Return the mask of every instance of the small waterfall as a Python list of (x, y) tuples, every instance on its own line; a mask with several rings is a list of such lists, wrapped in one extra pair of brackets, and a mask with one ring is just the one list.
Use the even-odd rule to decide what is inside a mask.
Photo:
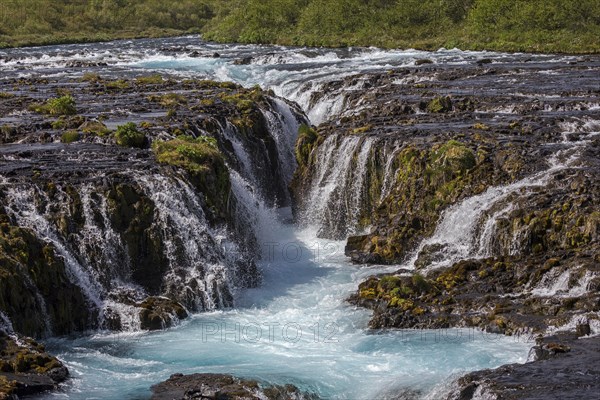
[(351, 81), (329, 81), (330, 77), (328, 74), (327, 76), (306, 82), (291, 82), (286, 86), (273, 88), (278, 92), (278, 94), (299, 104), (306, 113), (313, 125), (318, 125), (327, 121), (333, 118), (337, 118), (356, 113), (360, 111), (360, 104), (351, 104), (348, 96), (354, 92), (360, 91), (365, 87), (365, 83), (364, 79), (358, 78)]
[(539, 297), (561, 297), (565, 298), (574, 297), (580, 297), (586, 295), (590, 290), (590, 285), (594, 279), (598, 276), (597, 272), (588, 270), (579, 278), (575, 284), (571, 284), (573, 272), (569, 269), (562, 271), (559, 269), (555, 269), (546, 273), (533, 289), (530, 292), (532, 296)]
[[(481, 194), (470, 197), (444, 211), (434, 233), (430, 238), (423, 240), (408, 264), (414, 267), (420, 255), (424, 252), (432, 252), (437, 254), (433, 257), (427, 257), (433, 260), (425, 269), (430, 270), (447, 267), (463, 259), (490, 256), (496, 221), (511, 210), (511, 203), (504, 204), (512, 196), (536, 187), (541, 187), (547, 184), (555, 172), (574, 166), (578, 158), (580, 149), (588, 142), (584, 140), (573, 143), (567, 142), (560, 143), (564, 147), (548, 159), (549, 168), (543, 171), (508, 185), (489, 188)], [(495, 208), (501, 208), (496, 212), (488, 213)]]
[(3, 332), (7, 334), (11, 334), (14, 333), (14, 329), (10, 320), (6, 314), (4, 312), (0, 311), (0, 332)]
[(367, 224), (371, 213), (386, 197), (393, 189), (398, 171), (397, 157), (403, 146), (402, 142), (395, 139), (356, 135), (330, 135), (316, 148), (315, 161), (308, 168), (310, 177), (305, 184), (307, 188), (305, 197), (301, 199), (297, 212), (297, 218), (302, 225), (316, 228), (319, 237), (331, 239), (344, 239), (349, 236), (362, 234), (369, 228)]
[(401, 144), (396, 143), (391, 149), (384, 147), (384, 154), (385, 164), (384, 171), (383, 180), (379, 202), (382, 202), (391, 192), (393, 188), (394, 183), (398, 174), (398, 169), (395, 164), (396, 158), (400, 152), (402, 148)]
[(208, 224), (198, 196), (189, 184), (178, 178), (170, 178), (159, 174), (142, 176), (137, 171), (135, 178), (144, 190), (146, 195), (153, 201), (156, 208), (156, 222), (164, 239), (166, 255), (169, 260), (170, 270), (164, 278), (167, 295), (175, 298), (191, 310), (208, 310), (231, 306), (232, 302), (229, 284), (230, 278), (228, 269), (225, 264), (220, 244)]
[(279, 165), (286, 183), (288, 186), (292, 179), (295, 170), (297, 166), (294, 154), (295, 143), (300, 125), (307, 122), (306, 120), (300, 121), (297, 116), (298, 112), (294, 113), (288, 103), (281, 99), (273, 97), (272, 102), (273, 110), (263, 110), (263, 114), (268, 122), (269, 130), (277, 145), (279, 160)]
[[(51, 243), (59, 254), (64, 259), (67, 274), (72, 283), (80, 287), (92, 307), (98, 309), (102, 308), (102, 287), (94, 273), (81, 264), (68, 244), (64, 241), (54, 225), (48, 220), (48, 214), (38, 211), (36, 204), (36, 197), (42, 197), (49, 208), (51, 203), (45, 193), (32, 185), (28, 187), (9, 186), (6, 191), (7, 203), (5, 207), (7, 211), (17, 222), (19, 226), (31, 229), (43, 240)], [(69, 204), (65, 202), (63, 206)]]
[(307, 199), (303, 200), (304, 206), (300, 213), (301, 217), (301, 223), (306, 226), (314, 226), (318, 228), (319, 236), (342, 238), (356, 232), (358, 223), (357, 219), (363, 194), (363, 182), (372, 140), (368, 139), (362, 140), (358, 137), (339, 137), (334, 135), (327, 138), (318, 150), (313, 181), (311, 183)]
[[(79, 193), (83, 209), (84, 223), (82, 230), (75, 236), (79, 244), (79, 254), (84, 258), (87, 265), (98, 265), (96, 270), (100, 272), (104, 285), (109, 286), (128, 280), (131, 273), (130, 261), (120, 236), (112, 227), (110, 220), (106, 196), (97, 192), (91, 184), (81, 186)], [(68, 201), (68, 197), (65, 193), (61, 201)]]

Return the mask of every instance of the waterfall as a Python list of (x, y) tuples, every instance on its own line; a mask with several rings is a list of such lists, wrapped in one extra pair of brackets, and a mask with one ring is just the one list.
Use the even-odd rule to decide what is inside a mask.
[[(279, 98), (267, 97), (266, 106), (261, 109), (264, 125), (258, 124), (260, 132), (242, 132), (227, 120), (219, 122), (221, 129), (214, 133), (225, 156), (232, 188), (230, 203), (232, 221), (209, 222), (203, 196), (181, 174), (157, 168), (148, 170), (130, 168), (120, 171), (97, 171), (83, 179), (71, 179), (69, 173), (54, 179), (47, 186), (44, 181), (14, 180), (0, 175), (0, 186), (6, 212), (16, 225), (30, 229), (42, 242), (50, 244), (64, 262), (66, 274), (71, 284), (80, 289), (91, 312), (90, 327), (135, 331), (141, 328), (140, 314), (145, 299), (162, 297), (175, 300), (189, 311), (204, 311), (233, 307), (236, 292), (242, 288), (255, 286), (261, 278), (254, 262), (260, 258), (259, 238), (272, 228), (277, 219), (273, 205), (289, 202), (288, 187), (295, 169), (294, 149), (299, 125), (308, 122), (299, 109)], [(23, 280), (36, 295), (36, 311), (45, 318), (44, 324), (47, 335), (52, 333), (52, 325), (44, 298), (25, 269)], [(285, 198), (274, 200), (272, 194), (275, 190)]]
[(170, 269), (164, 279), (166, 290), (165, 295), (176, 298), (189, 309), (194, 311), (228, 307), (232, 305), (229, 283), (231, 279), (230, 274), (234, 271), (228, 271), (220, 242), (208, 224), (198, 196), (189, 184), (178, 178), (170, 178), (159, 174), (139, 176), (136, 171), (136, 180), (142, 187), (147, 195), (153, 202), (156, 208), (155, 224), (159, 227), (165, 242), (165, 251), (169, 261)]
[[(85, 268), (71, 249), (69, 244), (61, 237), (56, 228), (49, 220), (48, 213), (51, 203), (46, 194), (34, 185), (29, 185), (25, 187), (10, 185), (6, 191), (6, 210), (17, 222), (19, 226), (28, 228), (35, 232), (39, 238), (52, 244), (65, 263), (67, 275), (73, 284), (78, 286), (86, 297), (91, 306), (98, 309), (102, 307), (102, 288), (97, 275), (89, 269)], [(36, 206), (36, 196), (42, 197), (47, 205), (46, 212), (40, 212)], [(65, 200), (64, 206), (68, 204)]]
[(262, 110), (269, 127), (269, 131), (277, 144), (279, 160), (279, 167), (281, 170), (287, 186), (291, 182), (294, 172), (297, 166), (294, 154), (294, 149), (299, 127), (303, 123), (307, 123), (306, 119), (299, 120), (297, 116), (298, 112), (293, 112), (289, 104), (282, 99), (274, 97), (272, 101), (273, 110)]
[(305, 197), (300, 202), (297, 218), (302, 225), (316, 228), (319, 237), (334, 239), (344, 239), (349, 236), (362, 234), (369, 228), (365, 221), (369, 221), (370, 214), (392, 191), (398, 173), (397, 156), (404, 146), (401, 140), (359, 135), (333, 135), (329, 136), (316, 148), (315, 161), (309, 167), (309, 180)]
[[(495, 228), (497, 220), (508, 213), (512, 209), (511, 196), (525, 195), (532, 189), (545, 186), (556, 172), (575, 166), (578, 158), (580, 149), (587, 144), (588, 140), (581, 140), (577, 142), (563, 142), (557, 145), (564, 147), (548, 159), (549, 168), (533, 175), (504, 186), (491, 187), (481, 194), (467, 198), (443, 212), (433, 235), (422, 241), (417, 250), (413, 255), (408, 265), (414, 267), (419, 257), (424, 251), (433, 252), (437, 255), (429, 258), (435, 260), (425, 267), (426, 271), (450, 266), (463, 259), (488, 257), (492, 255), (492, 246)], [(514, 253), (519, 250), (513, 247), (509, 252)], [(500, 208), (499, 211), (488, 213), (495, 208)]]
[(356, 219), (362, 194), (362, 184), (366, 167), (366, 161), (370, 148), (371, 140), (362, 141), (359, 137), (340, 137), (333, 135), (328, 137), (318, 149), (317, 158), (315, 165), (314, 177), (311, 183), (307, 199), (303, 200), (304, 206), (300, 213), (302, 225), (317, 227), (319, 236), (343, 238), (354, 231), (358, 223)]
[(7, 334), (11, 334), (14, 333), (14, 329), (11, 322), (9, 318), (4, 312), (0, 311), (0, 332), (3, 332)]

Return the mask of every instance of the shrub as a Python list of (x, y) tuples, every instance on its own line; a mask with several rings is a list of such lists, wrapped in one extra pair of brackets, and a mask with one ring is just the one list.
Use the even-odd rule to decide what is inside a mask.
[(141, 148), (145, 145), (146, 141), (146, 137), (144, 133), (138, 131), (136, 123), (131, 122), (124, 125), (118, 126), (115, 135), (116, 143), (121, 146), (134, 147)]
[(30, 109), (36, 112), (55, 116), (68, 115), (73, 115), (77, 113), (74, 100), (72, 96), (68, 95), (57, 98), (49, 99), (47, 102), (41, 105), (37, 104), (32, 105)]
[(64, 132), (61, 137), (61, 142), (64, 143), (72, 143), (78, 141), (80, 136), (78, 132), (73, 130), (65, 132)]

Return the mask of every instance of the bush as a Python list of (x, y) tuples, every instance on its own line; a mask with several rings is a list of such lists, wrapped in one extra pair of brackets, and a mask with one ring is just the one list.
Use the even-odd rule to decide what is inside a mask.
[(146, 143), (146, 135), (138, 130), (136, 123), (131, 122), (124, 125), (118, 126), (115, 135), (116, 143), (121, 146), (142, 148)]
[(72, 143), (78, 141), (80, 137), (79, 133), (76, 131), (68, 131), (64, 133), (63, 133), (61, 137), (61, 142), (64, 143)]
[(75, 115), (77, 112), (75, 105), (75, 102), (72, 96), (68, 95), (57, 98), (49, 99), (46, 103), (41, 105), (37, 104), (32, 105), (31, 109), (36, 112), (50, 115), (54, 116), (71, 115)]

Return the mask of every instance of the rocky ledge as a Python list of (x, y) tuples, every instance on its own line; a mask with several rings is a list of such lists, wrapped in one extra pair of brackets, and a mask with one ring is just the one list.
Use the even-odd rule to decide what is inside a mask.
[(190, 375), (174, 374), (166, 381), (152, 387), (153, 394), (151, 400), (188, 400), (195, 399), (220, 400), (317, 400), (314, 396), (303, 393), (296, 387), (292, 385), (279, 386), (263, 385), (257, 381), (237, 378), (230, 375), (218, 374), (203, 374), (199, 373)]
[[(194, 312), (233, 306), (233, 289), (256, 286), (261, 280), (254, 261), (257, 249), (250, 211), (236, 196), (234, 183), (235, 176), (253, 183), (255, 195), (271, 205), (288, 205), (287, 183), (291, 173), (285, 173), (277, 135), (288, 125), (300, 124), (305, 118), (297, 107), (258, 88), (245, 89), (236, 84), (197, 80), (177, 80), (157, 75), (133, 75), (125, 79), (109, 79), (91, 72), (79, 77), (0, 79), (0, 321), (18, 334), (36, 338), (82, 332), (92, 329), (113, 330), (165, 329)], [(30, 369), (10, 370), (0, 369), (1, 393), (13, 393), (14, 375)], [(49, 380), (39, 376), (40, 386), (30, 385), (30, 390), (53, 386)], [(29, 351), (25, 341), (13, 341), (11, 345)], [(226, 253), (222, 240), (236, 249)]]
[(55, 389), (57, 385), (67, 379), (69, 374), (67, 368), (57, 359), (46, 352), (44, 346), (31, 339), (12, 334), (8, 334), (0, 330), (0, 399), (12, 400), (24, 396)]
[[(439, 65), (430, 63), (381, 73), (358, 75), (332, 82), (314, 101), (318, 102), (329, 93), (337, 93), (341, 117), (300, 133), (296, 151), (299, 166), (292, 185), (297, 220), (320, 224), (319, 236), (338, 240), (347, 236), (346, 254), (358, 264), (401, 264), (397, 272), (367, 278), (349, 300), (353, 304), (373, 310), (371, 328), (429, 329), (473, 326), (494, 333), (513, 335), (548, 335), (558, 330), (577, 332), (581, 337), (600, 332), (600, 145), (597, 109), (599, 57), (590, 57), (575, 63), (499, 62), (475, 65)], [(597, 339), (581, 339), (567, 345), (574, 351), (548, 360), (469, 375), (460, 381), (461, 388), (454, 398), (471, 399), (474, 393), (492, 393), (489, 398), (582, 398), (569, 394), (570, 378), (587, 388), (598, 375), (586, 367), (581, 382), (571, 364), (587, 347), (591, 361), (598, 356)], [(536, 386), (545, 384), (552, 388), (564, 383), (564, 389), (554, 396)], [(563, 370), (562, 375), (544, 377), (543, 370), (550, 374)], [(326, 205), (320, 209), (314, 200), (322, 198)], [(535, 379), (527, 380), (527, 373), (535, 371)]]
[(577, 339), (568, 335), (558, 335), (542, 339), (532, 350), (532, 361), (525, 364), (519, 364), (507, 365), (494, 370), (487, 370), (471, 373), (459, 379), (446, 400), (467, 400), (483, 398), (493, 400), (501, 399), (506, 400), (537, 399), (541, 400), (584, 399), (595, 398), (600, 391), (600, 338)]

